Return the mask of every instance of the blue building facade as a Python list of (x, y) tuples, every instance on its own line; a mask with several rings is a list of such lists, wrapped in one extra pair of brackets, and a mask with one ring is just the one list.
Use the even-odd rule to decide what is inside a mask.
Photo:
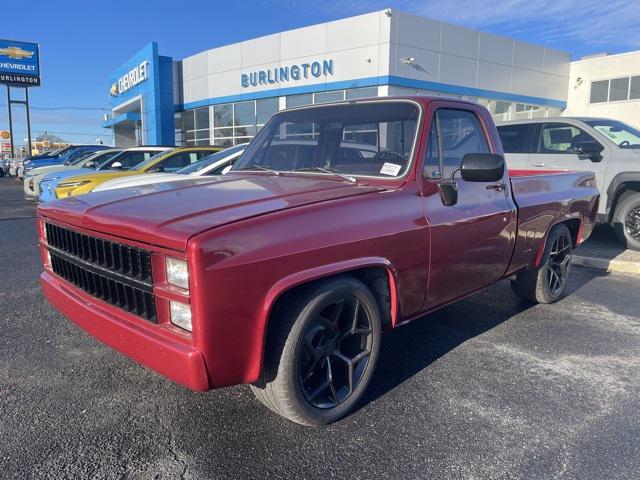
[(113, 129), (115, 144), (119, 146), (131, 146), (143, 144), (156, 145), (172, 145), (174, 141), (173, 61), (171, 57), (159, 55), (157, 42), (151, 42), (133, 56), (113, 73), (109, 79), (109, 94), (111, 98), (111, 117), (103, 123), (103, 127)]

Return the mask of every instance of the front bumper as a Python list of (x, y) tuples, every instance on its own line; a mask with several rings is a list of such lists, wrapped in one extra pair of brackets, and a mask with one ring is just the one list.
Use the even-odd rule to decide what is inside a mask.
[(205, 363), (202, 354), (195, 347), (171, 340), (153, 331), (153, 325), (146, 326), (127, 319), (124, 312), (89, 296), (45, 270), (39, 279), (46, 299), (66, 317), (96, 338), (133, 360), (182, 385), (197, 391), (205, 391), (210, 389)]

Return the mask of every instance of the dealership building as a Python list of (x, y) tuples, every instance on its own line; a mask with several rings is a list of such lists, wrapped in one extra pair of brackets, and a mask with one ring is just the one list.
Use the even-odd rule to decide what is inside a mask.
[(570, 53), (388, 9), (382, 11), (279, 33), (207, 50), (180, 60), (161, 55), (155, 42), (149, 44), (118, 69), (110, 78), (111, 113), (105, 120), (104, 126), (113, 129), (115, 144), (121, 146), (140, 144), (195, 145), (214, 144), (224, 146), (245, 142), (254, 136), (274, 112), (291, 107), (365, 97), (414, 94), (442, 96), (468, 99), (485, 105), (497, 120), (560, 115), (567, 107), (571, 66)]

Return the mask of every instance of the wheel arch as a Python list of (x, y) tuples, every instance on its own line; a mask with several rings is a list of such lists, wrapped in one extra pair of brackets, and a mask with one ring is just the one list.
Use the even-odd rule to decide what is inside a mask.
[(607, 190), (606, 219), (607, 223), (611, 223), (613, 221), (616, 208), (623, 196), (629, 191), (633, 192), (640, 193), (640, 172), (629, 172), (625, 173), (622, 173), (613, 178)]
[(583, 220), (579, 217), (562, 217), (551, 223), (546, 231), (543, 239), (538, 248), (534, 261), (533, 268), (539, 267), (544, 253), (549, 235), (553, 228), (561, 224), (565, 224), (569, 230), (572, 237), (572, 245), (575, 249), (579, 244), (579, 239), (580, 239), (583, 226)]
[[(261, 311), (260, 333), (262, 336), (259, 372), (262, 372), (271, 317), (276, 313), (279, 307), (296, 289), (316, 281), (343, 275), (351, 275), (357, 278), (370, 288), (379, 306), (383, 323), (382, 328), (391, 329), (397, 324), (398, 313), (397, 272), (389, 260), (381, 257), (368, 257), (334, 263), (294, 273), (279, 280), (266, 294)], [(381, 290), (384, 286), (388, 291), (388, 306)], [(384, 283), (380, 281), (384, 277)]]

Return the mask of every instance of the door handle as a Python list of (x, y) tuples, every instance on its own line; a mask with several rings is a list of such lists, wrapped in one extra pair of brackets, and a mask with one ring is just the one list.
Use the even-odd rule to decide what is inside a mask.
[(503, 183), (498, 183), (500, 184), (495, 184), (486, 186), (486, 189), (490, 190), (494, 190), (500, 192), (504, 191), (506, 189), (506, 185)]
[(546, 165), (546, 163), (544, 162), (541, 162), (537, 163), (533, 163), (532, 166), (537, 167), (545, 167)]

